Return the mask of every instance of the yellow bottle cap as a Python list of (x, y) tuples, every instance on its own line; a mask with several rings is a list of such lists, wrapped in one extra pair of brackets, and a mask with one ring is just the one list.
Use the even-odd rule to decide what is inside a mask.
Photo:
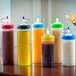
[(54, 40), (54, 36), (53, 35), (49, 36), (51, 35), (44, 35), (46, 36), (42, 36), (42, 40), (50, 41)]

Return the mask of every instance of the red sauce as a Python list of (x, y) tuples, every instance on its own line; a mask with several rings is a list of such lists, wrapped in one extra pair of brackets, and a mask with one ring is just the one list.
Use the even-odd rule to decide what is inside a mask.
[(13, 32), (15, 31), (11, 30), (9, 31), (2, 31), (2, 41), (1, 39), (2, 43), (2, 62), (3, 64), (12, 65), (14, 64), (14, 41)]

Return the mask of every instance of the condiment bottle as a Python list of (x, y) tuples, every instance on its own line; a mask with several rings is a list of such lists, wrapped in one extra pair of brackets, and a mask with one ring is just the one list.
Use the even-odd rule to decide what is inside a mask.
[(60, 17), (56, 16), (56, 22), (54, 22), (51, 26), (51, 32), (53, 36), (54, 34), (55, 40), (54, 53), (54, 62), (57, 63), (62, 63), (62, 34), (63, 24), (59, 22), (59, 18)]
[(31, 57), (30, 44), (30, 25), (28, 23), (28, 19), (24, 17), (22, 18), (22, 22), (17, 28), (17, 39), (18, 53), (18, 65), (21, 66), (26, 66), (31, 65)]
[(33, 57), (33, 63), (41, 63), (41, 54), (42, 56), (41, 47), (41, 36), (45, 35), (44, 34), (44, 29), (45, 25), (44, 24), (40, 22), (39, 16), (37, 16), (37, 19), (36, 24), (35, 22), (32, 26), (32, 40), (33, 46), (32, 44)]
[(54, 67), (54, 36), (49, 34), (49, 28), (47, 26), (47, 30), (46, 35), (42, 36), (42, 66), (45, 67)]
[(62, 38), (63, 50), (63, 65), (66, 66), (75, 66), (75, 35), (71, 34), (70, 31), (69, 26), (67, 29), (67, 33), (63, 34)]
[[(3, 25), (2, 23), (1, 30), (1, 43), (2, 47), (1, 45), (1, 50), (2, 54), (1, 63), (7, 65), (13, 65), (14, 63), (14, 25), (13, 24), (9, 24), (8, 21), (8, 16), (5, 18), (7, 19), (3, 18), (2, 21)], [(4, 21), (3, 23), (3, 20), (5, 19), (7, 22)]]

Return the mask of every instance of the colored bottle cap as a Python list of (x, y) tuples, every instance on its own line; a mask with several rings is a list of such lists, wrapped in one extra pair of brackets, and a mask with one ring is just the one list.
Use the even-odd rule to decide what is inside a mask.
[(33, 28), (44, 28), (46, 26), (43, 24), (33, 24)]
[(64, 40), (71, 40), (76, 39), (75, 35), (63, 35), (62, 38)]
[(39, 16), (37, 16), (37, 20), (36, 23), (35, 23), (31, 26), (34, 28), (44, 28), (46, 26), (44, 24), (40, 22)]
[(56, 22), (54, 22), (51, 26), (51, 28), (63, 28), (63, 24), (59, 22), (59, 18), (60, 17), (56, 16)]
[(68, 26), (67, 28), (67, 33), (64, 32), (64, 35), (62, 35), (62, 39), (65, 40), (71, 40), (76, 39), (74, 34), (73, 36), (70, 32), (70, 28)]
[(54, 36), (53, 35), (49, 36), (45, 35), (46, 36), (42, 36), (42, 40), (45, 41), (50, 41), (54, 40)]
[(1, 28), (4, 29), (13, 29), (14, 27), (14, 25), (13, 24), (10, 24), (6, 25), (2, 25)]
[(51, 28), (63, 28), (63, 24), (53, 24), (52, 23)]
[(30, 25), (25, 25), (27, 26), (23, 25), (20, 25), (16, 28), (19, 29), (30, 29)]
[(53, 35), (49, 35), (49, 27), (46, 28), (46, 33), (43, 37), (42, 35), (42, 40), (45, 41), (50, 41), (54, 40), (54, 36)]
[(29, 19), (24, 17), (23, 15), (22, 22), (18, 27), (17, 25), (17, 29), (30, 29), (30, 25), (28, 25)]
[[(1, 29), (13, 29), (14, 27), (14, 25), (13, 24), (9, 24), (8, 21), (8, 16), (5, 17), (7, 18), (2, 18), (1, 21), (1, 23), (3, 23), (1, 27)], [(4, 21), (3, 22), (3, 20), (4, 20)]]

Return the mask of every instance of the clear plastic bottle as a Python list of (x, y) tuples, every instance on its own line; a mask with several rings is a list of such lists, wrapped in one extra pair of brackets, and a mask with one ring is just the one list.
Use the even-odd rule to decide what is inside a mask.
[[(2, 24), (1, 29), (1, 50), (2, 54), (0, 55), (2, 55), (1, 62), (2, 64), (9, 65), (13, 65), (14, 63), (14, 25), (12, 24), (7, 23), (9, 22), (3, 22), (3, 21), (5, 18), (2, 19), (3, 26)], [(7, 15), (6, 20), (8, 20), (8, 16)]]
[(57, 15), (56, 20), (56, 22), (51, 25), (51, 32), (53, 36), (54, 34), (55, 39), (54, 52), (54, 62), (57, 63), (62, 63), (62, 34), (63, 24), (59, 22), (59, 17)]
[(49, 29), (47, 27), (47, 30), (46, 35), (42, 36), (42, 66), (45, 67), (54, 67), (54, 36), (53, 35), (49, 35)]
[(32, 44), (33, 57), (33, 63), (41, 63), (41, 54), (42, 56), (41, 47), (41, 36), (45, 35), (44, 34), (44, 29), (45, 25), (44, 24), (40, 22), (39, 17), (38, 15), (37, 18), (36, 24), (35, 22), (32, 26), (32, 40), (33, 46)]
[(18, 53), (18, 65), (21, 66), (26, 66), (31, 65), (31, 57), (30, 44), (30, 25), (28, 25), (28, 19), (23, 17), (22, 22), (17, 28), (18, 29), (17, 34), (17, 39)]
[(63, 65), (66, 66), (75, 66), (75, 35), (72, 35), (70, 32), (70, 30), (68, 26), (67, 33), (63, 34), (62, 37), (63, 51)]

